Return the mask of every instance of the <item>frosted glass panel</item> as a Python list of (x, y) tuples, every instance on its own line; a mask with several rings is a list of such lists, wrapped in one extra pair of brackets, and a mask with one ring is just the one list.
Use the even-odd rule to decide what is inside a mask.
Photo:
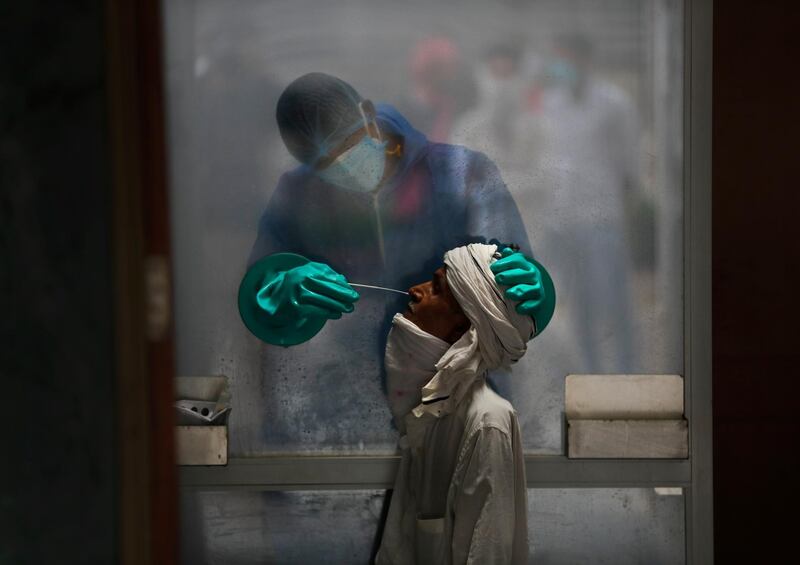
[(368, 563), (373, 549), (384, 498), (384, 491), (305, 491), (301, 492), (225, 492), (183, 493), (181, 500), (181, 560), (186, 565), (260, 565), (266, 563), (273, 565), (328, 564), (347, 564)]
[[(525, 449), (539, 454), (562, 452), (563, 379), (568, 373), (609, 372), (682, 373), (682, 2), (675, 0), (610, 0), (599, 3), (574, 0), (505, 1), (287, 0), (265, 1), (169, 0), (165, 2), (166, 58), (178, 372), (185, 375), (226, 373), (230, 378), (233, 408), (230, 420), (230, 456), (258, 455), (278, 452), (393, 453), (396, 441), (385, 399), (382, 371), (383, 344), (392, 314), (403, 309), (404, 299), (365, 290), (355, 312), (329, 324), (310, 342), (288, 349), (264, 345), (246, 331), (238, 315), (235, 295), (249, 262), (275, 249), (297, 251), (332, 264), (352, 281), (403, 288), (428, 279), (445, 250), (475, 238), (513, 238), (550, 269), (560, 297), (554, 320), (510, 375), (493, 375), (494, 385), (519, 411)], [(511, 197), (469, 201), (453, 200), (437, 206), (426, 204), (449, 179), (423, 180), (418, 191), (379, 195), (380, 212), (328, 205), (325, 196), (290, 199), (287, 229), (259, 239), (259, 224), (282, 174), (298, 166), (280, 140), (274, 115), (276, 100), (287, 83), (309, 71), (324, 71), (349, 81), (364, 97), (393, 106), (431, 140), (460, 144), (485, 153), (497, 166)]]
[[(184, 493), (182, 500), (182, 562), (187, 565), (246, 565), (268, 563), (273, 565), (332, 564), (368, 564), (375, 548), (384, 500), (383, 491), (315, 491), (311, 492), (269, 493), (230, 492), (220, 493)], [(681, 495), (663, 496), (650, 489), (532, 489), (528, 491), (529, 505), (528, 514), (531, 564), (542, 565), (678, 565), (684, 563), (684, 499)]]
[(680, 495), (659, 495), (652, 489), (530, 489), (529, 494), (529, 539), (532, 550), (532, 563), (539, 565), (573, 565), (580, 564), (603, 565), (677, 565), (685, 563), (684, 497)]

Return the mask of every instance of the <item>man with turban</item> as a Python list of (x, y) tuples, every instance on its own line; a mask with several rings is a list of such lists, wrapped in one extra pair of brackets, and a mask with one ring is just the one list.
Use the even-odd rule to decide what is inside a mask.
[(495, 245), (473, 244), (451, 250), (444, 254), (444, 266), (436, 271), (431, 281), (411, 287), (409, 309), (394, 317), (385, 353), (389, 404), (401, 435), (402, 458), (376, 564), (469, 564), (482, 565), (526, 563), (528, 554), (525, 471), (519, 425), (513, 406), (486, 386), (487, 371), (508, 367), (523, 356), (536, 328), (531, 317), (517, 312), (512, 296), (497, 285), (491, 265), (502, 256)]

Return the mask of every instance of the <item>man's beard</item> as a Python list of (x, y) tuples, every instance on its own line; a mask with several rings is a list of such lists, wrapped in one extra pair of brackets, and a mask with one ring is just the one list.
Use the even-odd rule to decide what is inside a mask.
[(401, 434), (405, 433), (404, 417), (421, 402), (421, 389), (436, 373), (436, 364), (450, 347), (448, 343), (425, 332), (398, 313), (393, 319), (392, 327), (388, 336), (385, 354), (385, 365), (387, 381), (388, 402), (397, 427)]

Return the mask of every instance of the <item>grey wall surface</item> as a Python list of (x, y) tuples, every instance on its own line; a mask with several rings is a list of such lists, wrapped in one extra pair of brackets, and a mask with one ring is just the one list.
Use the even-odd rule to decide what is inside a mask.
[(96, 0), (75, 0), (61, 3), (4, 2), (0, 11), (0, 278), (0, 378), (2, 384), (3, 448), (0, 464), (0, 564), (109, 564), (115, 562), (114, 443), (111, 270), (109, 209), (111, 192), (106, 134), (104, 3)]

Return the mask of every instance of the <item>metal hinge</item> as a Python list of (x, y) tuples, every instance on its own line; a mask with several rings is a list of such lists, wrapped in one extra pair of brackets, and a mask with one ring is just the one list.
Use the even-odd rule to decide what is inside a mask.
[(166, 337), (170, 326), (171, 314), (171, 293), (170, 274), (168, 258), (162, 255), (149, 255), (145, 259), (146, 336), (149, 341), (160, 341)]

